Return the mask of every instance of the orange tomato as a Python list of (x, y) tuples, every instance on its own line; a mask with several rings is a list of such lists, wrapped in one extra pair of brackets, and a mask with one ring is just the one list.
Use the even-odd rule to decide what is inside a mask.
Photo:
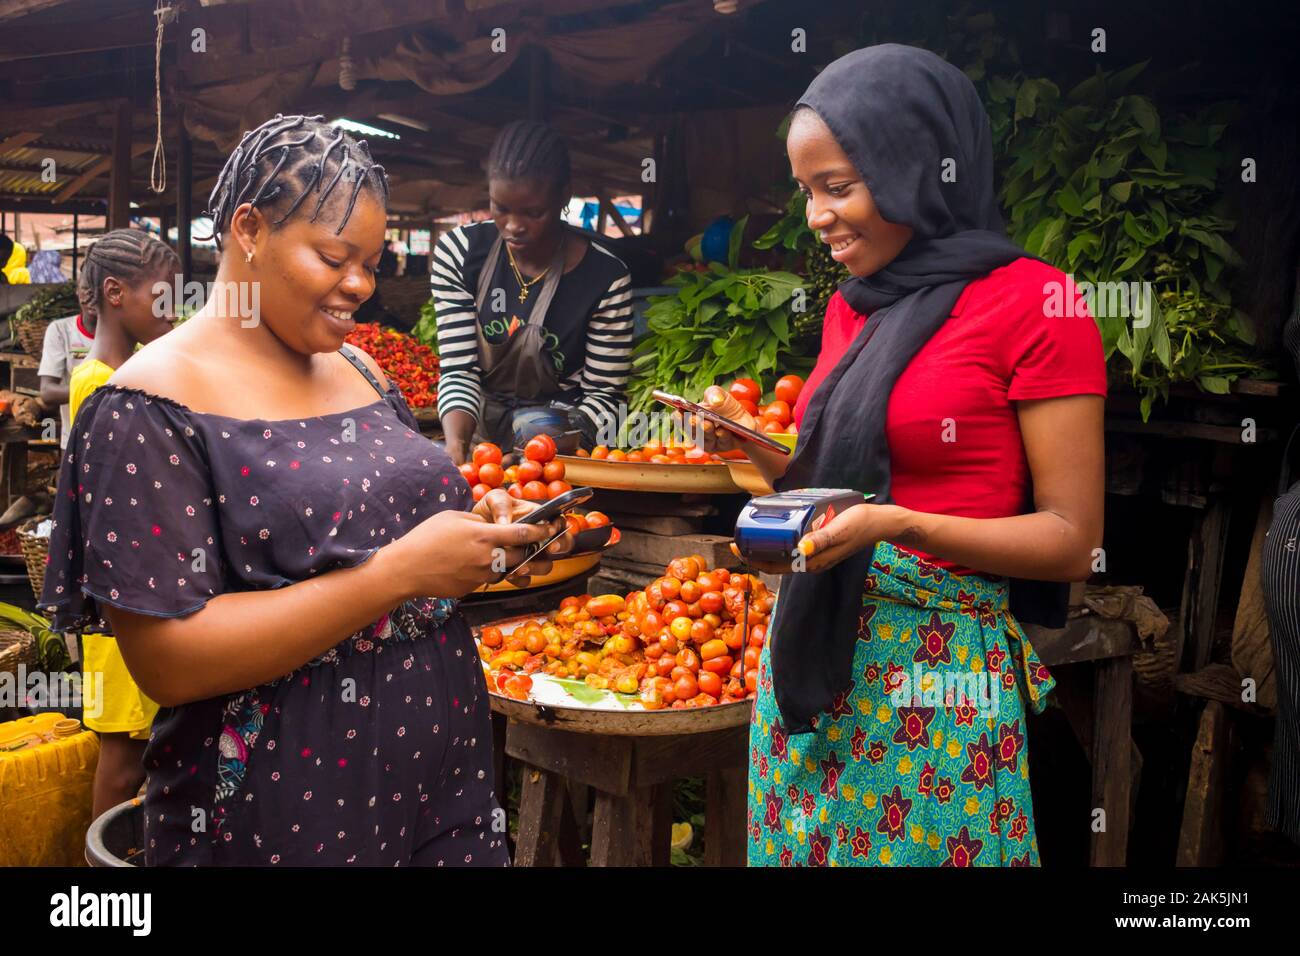
[(763, 417), (778, 421), (783, 427), (788, 425), (791, 420), (791, 407), (789, 403), (778, 399), (769, 404), (763, 413)]
[(698, 670), (700, 666), (700, 660), (696, 652), (687, 646), (678, 651), (675, 657), (676, 662), (679, 666), (687, 668), (693, 672)]
[(709, 453), (697, 448), (692, 448), (685, 451), (684, 459), (687, 464), (708, 464), (712, 462), (712, 457)]
[(499, 463), (493, 463), (489, 462), (479, 466), (478, 472), (478, 479), (482, 484), (486, 485), (490, 488), (496, 488), (501, 486), (504, 480), (504, 473)]
[(516, 499), (523, 500), (522, 486), (516, 482), (507, 487), (507, 493)]
[(561, 480), (554, 480), (547, 484), (547, 491), (549, 498), (555, 498), (573, 489), (567, 481)]
[(758, 667), (761, 655), (761, 648), (753, 646), (747, 646), (745, 650), (743, 658), (744, 664), (746, 670)]
[(752, 646), (760, 648), (764, 645), (766, 638), (766, 626), (761, 624), (757, 624), (751, 627), (748, 643)]
[(697, 685), (700, 692), (716, 697), (721, 696), (722, 686), (722, 679), (716, 674), (706, 671), (700, 673), (697, 679)]
[(566, 532), (572, 536), (579, 533), (585, 529), (585, 524), (582, 520), (581, 516), (570, 513), (563, 516), (566, 523)]
[(608, 460), (613, 461), (626, 461), (627, 457), (627, 453), (620, 449), (614, 449), (609, 452)]
[(660, 441), (654, 440), (645, 444), (641, 450), (642, 454), (648, 458), (658, 455), (663, 454), (664, 450), (663, 444)]
[(665, 464), (673, 464), (673, 459), (667, 455), (661, 454), (657, 454), (650, 457), (650, 462), (656, 464), (664, 465)]
[(727, 646), (721, 639), (712, 639), (703, 643), (700, 648), (700, 655), (703, 660), (706, 661), (726, 655), (727, 651)]
[(645, 462), (647, 459), (643, 452), (638, 450), (634, 450), (627, 453), (626, 461), (631, 462)]
[(540, 630), (536, 631), (530, 631), (525, 637), (525, 649), (531, 654), (537, 654), (541, 653), (547, 643)]
[(479, 467), (471, 462), (467, 462), (457, 467), (462, 475), (471, 486), (479, 483)]
[(485, 484), (480, 483), (473, 485), (472, 492), (474, 502), (480, 501), (492, 488)]
[(702, 669), (721, 675), (726, 675), (733, 667), (733, 659), (729, 654), (702, 662)]
[(607, 515), (599, 511), (588, 511), (585, 516), (589, 528), (594, 528), (603, 527), (611, 523)]
[(774, 392), (777, 399), (785, 402), (791, 406), (795, 405), (805, 381), (799, 376), (791, 374), (781, 377), (777, 382), (774, 388)]
[(680, 586), (680, 596), (682, 601), (688, 604), (692, 604), (699, 601), (704, 592), (699, 583), (693, 580), (685, 580)]
[(518, 478), (518, 465), (511, 465), (504, 470), (503, 477), (503, 481), (507, 484), (514, 483)]
[(679, 617), (689, 617), (688, 606), (679, 600), (674, 600), (666, 603), (662, 610), (666, 620), (671, 621)]
[(702, 645), (713, 640), (715, 632), (713, 626), (707, 621), (697, 619), (692, 624), (690, 633), (692, 642), (698, 645)]
[(481, 643), (490, 648), (496, 648), (501, 646), (503, 642), (503, 637), (500, 628), (495, 626), (489, 626), (483, 628), (480, 634), (480, 639)]
[(670, 630), (674, 638), (680, 642), (685, 642), (691, 638), (693, 622), (689, 617), (680, 616), (672, 619), (670, 626)]
[(582, 448), (578, 448), (575, 454), (578, 457), (587, 458), (591, 458), (591, 452), (586, 449)]
[(597, 445), (591, 452), (590, 458), (597, 460), (606, 460), (609, 454), (609, 447), (602, 445)]
[(548, 483), (559, 480), (565, 479), (565, 466), (563, 462), (557, 461), (548, 461), (543, 468), (543, 479)]
[(684, 674), (675, 680), (674, 689), (674, 693), (677, 700), (688, 700), (693, 697), (698, 693), (698, 684), (694, 674)]
[(748, 692), (756, 692), (757, 688), (757, 677), (758, 673), (757, 669), (748, 669), (745, 674), (745, 687)]
[(492, 443), (480, 443), (473, 448), (472, 457), (473, 464), (480, 467), (486, 463), (500, 465), (502, 458), (501, 448)]
[(764, 417), (761, 423), (761, 431), (765, 434), (782, 434), (786, 433), (786, 426), (775, 419)]
[(584, 609), (593, 617), (603, 617), (611, 615), (616, 615), (625, 609), (626, 603), (622, 596), (615, 594), (605, 594), (590, 599), (586, 604)]
[[(548, 497), (547, 487), (540, 481), (533, 480), (524, 484), (522, 495), (525, 500), (536, 501), (545, 501)], [(511, 487), (517, 487), (517, 485)]]
[(704, 591), (699, 600), (699, 603), (706, 614), (716, 614), (721, 612), (724, 607), (724, 600), (721, 592), (714, 590)]
[(739, 400), (742, 407), (753, 417), (758, 417), (760, 413), (756, 402), (746, 399)]
[(681, 594), (682, 582), (673, 576), (665, 576), (658, 579), (660, 589), (666, 599), (676, 601)]
[(640, 617), (640, 626), (642, 635), (648, 638), (658, 638), (662, 632), (663, 626), (663, 622), (659, 615), (652, 611), (647, 611)]

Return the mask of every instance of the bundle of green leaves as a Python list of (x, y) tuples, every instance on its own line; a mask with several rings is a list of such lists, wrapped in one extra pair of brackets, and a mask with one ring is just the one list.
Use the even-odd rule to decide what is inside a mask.
[(1105, 283), (1150, 284), (1149, 310), (1094, 311), (1108, 358), (1122, 356), (1121, 368), (1141, 394), (1141, 414), (1147, 419), (1157, 396), (1166, 398), (1174, 382), (1191, 382), (1206, 391), (1226, 394), (1232, 381), (1244, 375), (1268, 376), (1268, 369), (1251, 356), (1252, 333), (1244, 315), (1232, 307), (1224, 273), (1242, 261), (1226, 239), (1235, 224), (1224, 216), (1217, 186), (1225, 158), (1218, 146), (1226, 128), (1227, 108), (1211, 106), (1195, 117), (1165, 124), (1151, 99), (1127, 91), (1145, 63), (1113, 73), (1099, 71), (1063, 95), (1049, 79), (993, 76), (987, 80), (987, 93), (1009, 233), (1019, 244), (1094, 289)]
[(711, 262), (705, 271), (682, 271), (667, 282), (678, 290), (674, 296), (652, 297), (646, 312), (649, 332), (634, 346), (628, 404), (632, 411), (646, 411), (656, 406), (650, 392), (659, 388), (697, 400), (709, 385), (745, 376), (762, 382), (765, 373), (806, 373), (814, 362), (791, 338), (791, 314), (809, 305), (804, 280), (790, 272), (736, 268), (746, 219), (733, 228), (727, 264)]

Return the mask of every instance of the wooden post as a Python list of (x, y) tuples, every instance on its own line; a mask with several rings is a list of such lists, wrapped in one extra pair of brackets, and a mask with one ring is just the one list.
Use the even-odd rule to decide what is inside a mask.
[(72, 278), (75, 283), (78, 275), (79, 243), (79, 213), (73, 212), (73, 237), (72, 260)]
[(191, 242), (193, 175), (191, 143), (185, 123), (184, 108), (178, 109), (178, 160), (177, 183), (177, 250), (180, 261), (184, 285), (192, 279), (192, 249)]
[(121, 100), (118, 105), (115, 116), (112, 145), (112, 162), (110, 174), (109, 206), (107, 228), (111, 230), (128, 227), (130, 219), (131, 150), (132, 143), (131, 106), (130, 100)]
[(1105, 830), (1093, 833), (1090, 864), (1094, 866), (1125, 866), (1129, 829), (1131, 770), (1132, 657), (1124, 656), (1097, 662), (1094, 695), (1094, 727), (1092, 743), (1092, 809), (1105, 811)]

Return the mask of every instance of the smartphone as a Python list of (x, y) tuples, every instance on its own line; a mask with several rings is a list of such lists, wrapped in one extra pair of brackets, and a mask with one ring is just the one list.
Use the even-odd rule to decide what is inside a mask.
[(709, 408), (674, 395), (656, 389), (651, 393), (655, 399), (680, 411), (695, 415), (739, 437), (755, 443), (766, 449), (785, 455), (792, 453), (789, 448), (762, 433), (745, 427), (721, 415)]
[[(544, 524), (556, 519), (566, 512), (594, 497), (594, 489), (585, 486), (573, 489), (544, 503), (538, 508), (519, 519), (517, 523), (528, 524)], [(565, 533), (567, 527), (535, 547), (519, 565), (507, 572), (506, 577), (512, 575), (529, 562), (537, 557), (551, 544)]]

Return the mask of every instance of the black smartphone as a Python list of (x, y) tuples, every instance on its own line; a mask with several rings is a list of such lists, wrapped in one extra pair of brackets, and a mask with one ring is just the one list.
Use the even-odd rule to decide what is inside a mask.
[[(586, 486), (573, 489), (544, 503), (538, 508), (519, 519), (516, 523), (531, 524), (544, 524), (561, 517), (564, 513), (589, 500), (594, 496), (594, 489)], [(520, 564), (506, 573), (507, 577), (514, 574), (522, 567), (542, 553), (546, 548), (564, 534), (567, 529), (561, 529), (560, 532), (535, 547)]]
[(678, 396), (655, 389), (652, 393), (653, 398), (682, 412), (695, 415), (739, 437), (755, 443), (767, 449), (787, 456), (791, 454), (790, 449), (767, 435), (740, 425), (706, 407)]

